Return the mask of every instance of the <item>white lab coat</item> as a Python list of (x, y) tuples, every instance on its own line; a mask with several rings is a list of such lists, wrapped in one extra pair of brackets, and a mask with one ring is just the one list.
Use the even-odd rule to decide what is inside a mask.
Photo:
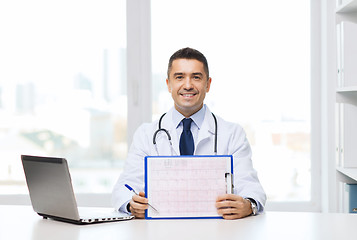
[[(158, 127), (158, 120), (152, 123), (143, 123), (137, 130), (134, 135), (132, 144), (129, 150), (123, 173), (120, 176), (113, 190), (112, 199), (114, 207), (118, 209), (132, 198), (132, 193), (123, 184), (128, 184), (133, 187), (136, 191), (144, 191), (144, 156), (171, 155), (180, 155), (179, 146), (179, 137), (172, 121), (173, 108), (163, 117), (161, 127), (167, 129), (172, 138), (172, 148), (166, 134), (161, 130), (157, 135), (156, 139), (157, 150), (153, 143), (153, 136)], [(217, 116), (217, 155), (233, 155), (234, 193), (243, 197), (247, 197), (252, 198), (258, 202), (259, 208), (259, 213), (263, 211), (266, 200), (266, 195), (258, 179), (257, 174), (253, 167), (251, 159), (251, 149), (246, 137), (244, 130), (237, 124), (228, 122)], [(195, 141), (195, 150), (194, 155), (214, 155), (214, 144), (215, 124), (211, 112), (207, 107), (203, 123)]]

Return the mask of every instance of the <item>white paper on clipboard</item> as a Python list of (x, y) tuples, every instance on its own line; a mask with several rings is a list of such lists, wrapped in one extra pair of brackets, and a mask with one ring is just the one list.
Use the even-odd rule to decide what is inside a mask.
[(150, 208), (146, 211), (146, 218), (221, 218), (217, 213), (215, 204), (217, 196), (232, 192), (233, 157), (230, 155), (215, 155), (213, 156), (149, 156), (145, 158), (145, 189), (146, 195), (151, 205), (155, 206), (158, 212), (156, 212)]

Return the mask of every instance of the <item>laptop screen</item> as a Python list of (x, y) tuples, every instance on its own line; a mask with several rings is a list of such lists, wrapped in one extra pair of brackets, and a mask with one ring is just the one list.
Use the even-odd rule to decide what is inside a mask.
[(64, 158), (42, 157), (23, 155), (21, 157), (24, 170), (31, 200), (33, 208), (39, 215), (44, 215), (60, 217), (70, 219), (79, 220), (77, 205), (73, 191), (70, 174), (68, 168), (67, 162)]

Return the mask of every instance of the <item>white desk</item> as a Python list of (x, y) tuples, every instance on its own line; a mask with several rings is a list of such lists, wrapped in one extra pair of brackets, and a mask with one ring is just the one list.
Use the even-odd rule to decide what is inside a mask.
[(218, 239), (225, 239), (229, 240), (238, 239), (245, 239), (249, 240), (262, 239), (278, 239), (291, 240), (295, 239), (304, 240), (316, 240), (357, 239), (357, 215), (341, 214), (303, 213), (273, 212), (268, 212), (262, 215), (232, 221), (220, 219), (190, 220), (133, 220), (121, 222), (95, 224), (89, 225), (77, 225), (59, 222), (47, 219), (43, 219), (34, 212), (30, 206), (0, 206), (0, 240), (19, 239), (24, 240), (30, 239), (34, 240), (49, 239), (54, 240), (97, 239), (134, 240), (139, 239), (166, 240), (184, 240), (193, 239), (197, 240)]

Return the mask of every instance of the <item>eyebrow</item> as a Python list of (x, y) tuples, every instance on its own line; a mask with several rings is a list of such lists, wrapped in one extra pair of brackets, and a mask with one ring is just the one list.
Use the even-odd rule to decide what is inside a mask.
[[(181, 72), (176, 72), (178, 73), (174, 73), (174, 76), (185, 75), (185, 73)], [(195, 72), (190, 75), (198, 75), (203, 76), (203, 73), (199, 72)]]
[(181, 72), (176, 72), (178, 73), (174, 73), (174, 76), (183, 75), (185, 74)]
[(203, 76), (203, 73), (199, 72), (196, 72), (191, 75), (198, 75)]

